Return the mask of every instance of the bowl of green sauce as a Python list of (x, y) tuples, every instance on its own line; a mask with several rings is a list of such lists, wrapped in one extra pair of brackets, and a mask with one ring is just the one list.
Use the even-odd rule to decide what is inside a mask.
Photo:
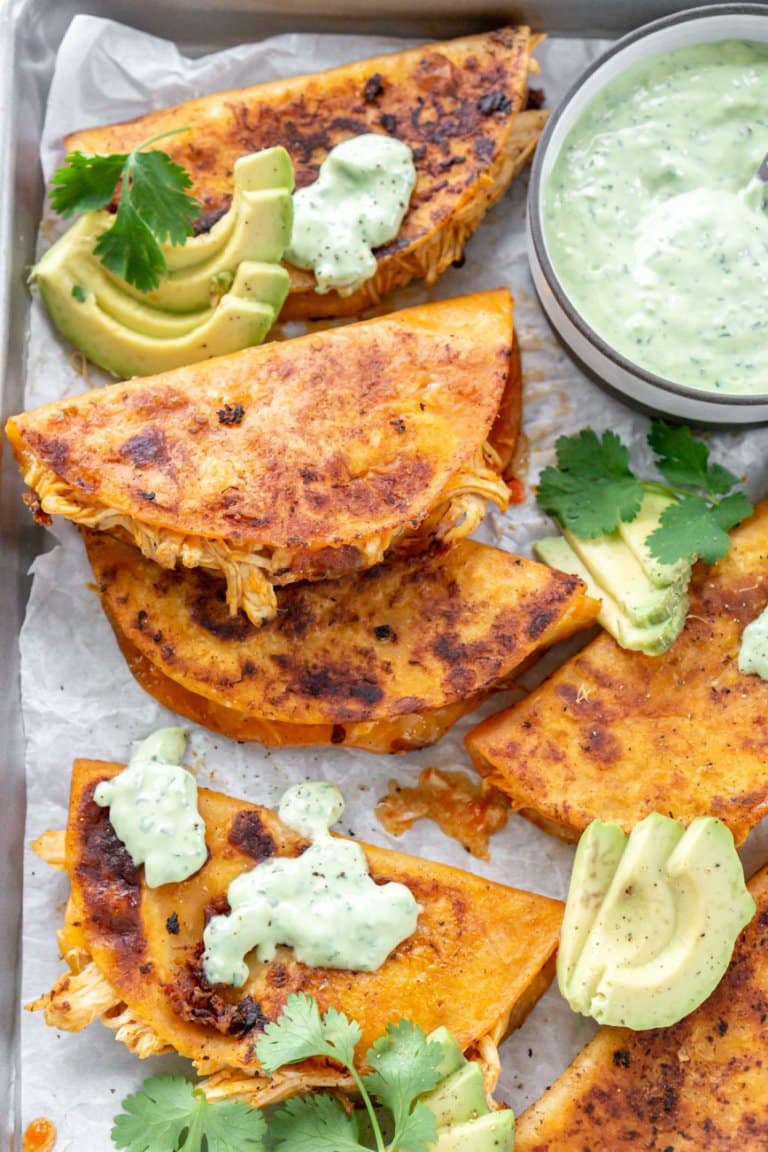
[(735, 425), (768, 421), (768, 4), (729, 3), (688, 10), (645, 26), (616, 43), (577, 81), (549, 122), (534, 159), (528, 212), (529, 252), (535, 287), (550, 322), (577, 359), (603, 383), (637, 405), (688, 421)]

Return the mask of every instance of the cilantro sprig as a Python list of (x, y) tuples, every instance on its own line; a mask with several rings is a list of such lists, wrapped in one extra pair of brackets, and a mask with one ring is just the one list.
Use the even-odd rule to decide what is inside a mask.
[[(416, 1098), (436, 1087), (441, 1079), (439, 1068), (443, 1055), (440, 1045), (430, 1041), (415, 1023), (405, 1020), (387, 1026), (386, 1035), (377, 1040), (366, 1054), (366, 1062), (373, 1071), (361, 1077), (355, 1066), (354, 1054), (361, 1035), (359, 1025), (332, 1009), (321, 1017), (316, 1001), (304, 994), (290, 995), (280, 1019), (268, 1026), (255, 1051), (266, 1073), (272, 1074), (280, 1067), (312, 1057), (326, 1057), (345, 1067), (355, 1082), (366, 1111), (377, 1152), (426, 1152), (436, 1137), (436, 1117)], [(336, 1099), (325, 1096), (310, 1096), (291, 1100), (277, 1108), (270, 1128), (276, 1152), (367, 1152), (366, 1145), (360, 1143), (358, 1120)], [(372, 1100), (384, 1107), (388, 1115), (381, 1117)]]
[(189, 129), (180, 127), (148, 139), (129, 152), (102, 156), (75, 152), (68, 155), (65, 164), (54, 173), (50, 198), (53, 209), (66, 219), (79, 212), (101, 210), (111, 203), (120, 184), (120, 197), (113, 225), (99, 237), (94, 249), (95, 254), (106, 267), (143, 292), (155, 289), (168, 269), (160, 244), (183, 245), (192, 231), (192, 222), (200, 216), (200, 204), (185, 191), (193, 184), (189, 174), (163, 151), (149, 148), (158, 141)]
[(752, 513), (752, 505), (743, 492), (730, 492), (739, 479), (722, 465), (710, 462), (708, 448), (685, 427), (672, 427), (659, 420), (653, 422), (647, 441), (656, 456), (655, 465), (667, 483), (639, 479), (631, 469), (628, 450), (615, 433), (606, 430), (601, 437), (588, 428), (571, 437), (562, 437), (556, 442), (557, 467), (547, 467), (541, 474), (537, 496), (539, 505), (579, 538), (594, 538), (614, 532), (621, 523), (635, 520), (647, 491), (668, 495), (672, 501), (662, 514), (659, 523), (646, 542), (651, 554), (659, 561), (670, 565), (680, 559), (699, 558), (711, 564), (726, 554), (730, 546), (728, 531)]
[(427, 1152), (437, 1137), (436, 1116), (417, 1098), (435, 1088), (443, 1078), (439, 1070), (443, 1057), (442, 1046), (429, 1040), (420, 1027), (408, 1019), (387, 1026), (386, 1034), (374, 1042), (365, 1057), (371, 1072), (362, 1076), (355, 1066), (355, 1051), (362, 1034), (358, 1024), (332, 1008), (322, 1015), (314, 998), (303, 994), (291, 994), (279, 1019), (268, 1025), (255, 1048), (265, 1074), (272, 1075), (283, 1066), (318, 1057), (336, 1062), (351, 1075), (365, 1108), (363, 1113), (346, 1106), (338, 1096), (322, 1092), (291, 1099), (270, 1110), (268, 1123), (261, 1111), (237, 1100), (208, 1101), (201, 1090), (180, 1076), (155, 1076), (145, 1081), (142, 1090), (125, 1098), (111, 1132), (114, 1147), (125, 1152), (264, 1152), (267, 1132), (271, 1152), (371, 1152), (371, 1140), (377, 1152)]
[(111, 1134), (115, 1148), (130, 1152), (201, 1152), (205, 1148), (210, 1152), (263, 1152), (266, 1124), (262, 1113), (237, 1100), (208, 1101), (201, 1090), (181, 1077), (163, 1075), (146, 1079), (141, 1091), (125, 1098), (122, 1103), (124, 1111), (115, 1118)]

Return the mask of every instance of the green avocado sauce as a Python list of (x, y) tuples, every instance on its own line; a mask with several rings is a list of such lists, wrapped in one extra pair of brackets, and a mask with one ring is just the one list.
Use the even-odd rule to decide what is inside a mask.
[(235, 877), (227, 892), (230, 914), (212, 917), (204, 932), (204, 971), (208, 981), (241, 987), (249, 977), (245, 956), (255, 948), (259, 961), (271, 961), (279, 944), (294, 948), (296, 959), (309, 966), (368, 971), (378, 970), (395, 946), (414, 933), (421, 909), (408, 888), (394, 881), (378, 886), (370, 876), (365, 855), (359, 844), (331, 836), (328, 829), (344, 812), (344, 800), (336, 787), (324, 781), (295, 785), (283, 795), (279, 810), (281, 821), (312, 841), (300, 857), (277, 857)]
[(383, 135), (363, 134), (344, 141), (329, 152), (314, 183), (293, 193), (294, 214), (290, 245), (285, 254), (286, 260), (297, 267), (314, 271), (319, 294), (337, 290), (343, 295), (349, 294), (375, 274), (377, 263), (372, 250), (394, 239), (407, 212), (416, 177), (411, 149), (402, 141)]
[(151, 888), (186, 879), (199, 870), (206, 860), (205, 825), (197, 809), (197, 786), (193, 776), (179, 765), (185, 751), (186, 737), (183, 729), (170, 727), (155, 732), (143, 742), (124, 770), (111, 779), (100, 782), (94, 793), (95, 803), (110, 809), (110, 820), (116, 833), (136, 865), (144, 864), (146, 885)]
[(642, 62), (611, 82), (586, 107), (568, 135), (543, 190), (543, 222), (547, 250), (558, 277), (576, 309), (603, 339), (634, 363), (684, 386), (727, 394), (768, 392), (768, 184), (756, 175), (768, 151), (768, 44), (730, 40), (688, 46)]
[(738, 668), (741, 673), (759, 675), (763, 680), (768, 680), (768, 607), (760, 615), (746, 626), (742, 634), (738, 658)]

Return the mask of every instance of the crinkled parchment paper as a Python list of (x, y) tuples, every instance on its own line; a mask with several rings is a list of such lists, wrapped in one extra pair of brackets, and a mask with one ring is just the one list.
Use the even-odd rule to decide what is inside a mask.
[[(125, 760), (135, 742), (173, 718), (138, 687), (129, 673), (89, 584), (91, 576), (76, 532), (68, 524), (55, 524), (59, 546), (39, 558), (22, 641), (22, 685), (29, 788), (27, 842), (46, 829), (64, 827), (71, 763), (76, 756)], [(129, 117), (203, 93), (323, 68), (402, 46), (402, 41), (346, 36), (286, 35), (193, 61), (183, 58), (172, 45), (97, 18), (77, 17), (63, 42), (51, 90), (41, 155), (47, 179), (62, 158), (62, 135), (74, 129)], [(421, 822), (398, 840), (387, 835), (373, 816), (373, 805), (392, 779), (413, 783), (422, 767), (470, 768), (461, 737), (478, 718), (477, 713), (450, 732), (435, 748), (399, 757), (380, 757), (344, 749), (276, 750), (239, 745), (190, 725), (189, 761), (201, 782), (273, 806), (286, 786), (300, 779), (323, 777), (341, 785), (348, 805), (340, 827), (366, 840), (466, 868), (499, 881), (563, 898), (573, 850), (516, 816), (493, 841), (491, 864), (476, 861), (429, 822)], [(392, 308), (505, 284), (514, 292), (525, 379), (524, 428), (530, 443), (530, 482), (552, 458), (555, 438), (589, 423), (598, 429), (612, 427), (630, 443), (642, 464), (647, 421), (587, 382), (553, 339), (533, 294), (525, 253), (524, 222), (525, 179), (518, 180), (469, 243), (465, 267), (447, 272), (433, 291), (418, 285), (389, 299)], [(185, 1066), (178, 1058), (158, 1058), (140, 1064), (98, 1023), (77, 1035), (55, 1033), (38, 1015), (23, 1015), (23, 1120), (48, 1115), (58, 1127), (57, 1152), (99, 1152), (110, 1148), (109, 1129), (121, 1098), (154, 1072)], [(573, 1014), (552, 989), (518, 1032), (504, 1044), (500, 1095), (519, 1110), (540, 1094), (593, 1032), (592, 1024)], [(26, 1001), (45, 991), (62, 971), (54, 934), (66, 899), (67, 880), (27, 852), (23, 988)], [(27, 396), (28, 408), (79, 392), (106, 379), (91, 368), (86, 382), (73, 355), (53, 331), (38, 301), (32, 313)], [(767, 492), (767, 430), (712, 436), (718, 458), (738, 473), (747, 472), (753, 496)], [(543, 84), (551, 105), (602, 47), (597, 42), (551, 41), (539, 48)], [(492, 512), (482, 530), (485, 539), (527, 554), (532, 540), (548, 528), (531, 499), (503, 516)], [(750, 866), (765, 858), (767, 837), (752, 843)], [(41, 231), (41, 249), (52, 232), (47, 221)], [(499, 697), (484, 708), (486, 714), (505, 702)]]

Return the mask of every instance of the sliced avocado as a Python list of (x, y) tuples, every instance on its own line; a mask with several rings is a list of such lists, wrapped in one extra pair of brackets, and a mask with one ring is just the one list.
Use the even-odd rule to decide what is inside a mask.
[[(223, 249), (233, 230), (239, 207), (238, 202), (242, 194), (273, 189), (283, 189), (290, 193), (294, 187), (294, 173), (289, 154), (283, 147), (278, 146), (240, 157), (235, 163), (233, 173), (233, 193), (231, 207), (208, 231), (187, 239), (185, 245), (165, 246), (164, 253), (169, 271), (173, 272), (206, 262)], [(268, 259), (254, 256), (253, 259)]]
[(590, 596), (602, 601), (598, 621), (624, 649), (643, 652), (648, 655), (657, 655), (667, 650), (675, 640), (684, 626), (688, 609), (688, 597), (685, 591), (680, 593), (667, 619), (658, 624), (641, 627), (635, 624), (605, 589), (598, 585), (590, 572), (563, 537), (551, 537), (535, 541), (534, 552), (541, 560), (551, 566), (580, 577), (586, 584)]
[(289, 278), (285, 270), (276, 265), (261, 265), (245, 262), (239, 267), (231, 292), (226, 294), (204, 322), (180, 336), (168, 339), (139, 333), (113, 317), (101, 307), (95, 294), (89, 292), (82, 300), (73, 294), (74, 287), (81, 286), (65, 266), (54, 279), (38, 279), (42, 296), (57, 328), (95, 363), (119, 376), (149, 375), (232, 352), (263, 341), (279, 312), (288, 290)]
[(581, 955), (597, 914), (604, 900), (627, 842), (628, 837), (618, 825), (594, 820), (580, 837), (574, 860), (557, 958), (557, 979), (561, 989), (571, 987), (573, 972)]
[(428, 1035), (427, 1042), (437, 1044), (443, 1049), (443, 1059), (436, 1069), (442, 1078), (448, 1077), (467, 1063), (462, 1050), (452, 1033), (444, 1026), (440, 1026)]
[[(68, 261), (65, 274), (58, 270), (57, 276), (64, 275), (74, 281), (73, 295), (76, 300), (83, 305), (91, 294), (101, 309), (114, 320), (132, 330), (143, 335), (165, 339), (175, 339), (183, 336), (209, 319), (213, 312), (212, 308), (181, 315), (150, 307), (119, 289), (112, 278), (91, 257), (77, 254)], [(44, 272), (43, 276), (35, 275), (47, 307), (51, 293), (49, 276)]]
[(512, 1110), (507, 1109), (499, 1111), (491, 1112), (474, 1120), (438, 1130), (436, 1141), (430, 1145), (431, 1152), (512, 1152), (514, 1147), (515, 1129), (515, 1119)]
[[(667, 817), (653, 813), (634, 827), (585, 939), (580, 925), (583, 947), (575, 962), (570, 964), (570, 976), (561, 991), (575, 1010), (594, 1017), (599, 1023), (647, 1029), (672, 1025), (695, 1009), (713, 991), (728, 966), (737, 935), (754, 915), (755, 903), (745, 884), (742, 866), (727, 826), (712, 817), (696, 818), (688, 828)], [(604, 842), (611, 857), (619, 840), (602, 825), (592, 833), (596, 853)], [(579, 899), (578, 887), (568, 898)]]
[(468, 1061), (446, 1078), (433, 1090), (421, 1096), (420, 1099), (435, 1116), (438, 1128), (453, 1125), (477, 1118), (489, 1112), (482, 1069), (478, 1063)]
[(640, 627), (659, 624), (668, 618), (684, 588), (676, 584), (658, 588), (647, 576), (638, 560), (617, 531), (594, 539), (583, 539), (564, 529), (564, 537), (600, 587), (606, 591), (628, 617), (631, 623)]
[(690, 559), (681, 559), (672, 564), (664, 564), (652, 555), (647, 545), (647, 539), (658, 526), (662, 514), (669, 505), (675, 502), (674, 498), (660, 493), (646, 492), (643, 499), (639, 513), (633, 521), (620, 524), (618, 531), (621, 537), (636, 557), (651, 582), (658, 587), (665, 587), (689, 580), (692, 566)]
[[(155, 290), (144, 293), (104, 267), (93, 253), (99, 237), (114, 223), (114, 217), (105, 211), (85, 213), (45, 254), (33, 270), (32, 276), (41, 286), (48, 285), (65, 269), (77, 270), (79, 282), (84, 291), (98, 289), (87, 269), (93, 267), (98, 276), (100, 294), (106, 299), (105, 284), (112, 283), (110, 314), (148, 335), (164, 335), (150, 318), (146, 328), (139, 328), (140, 318), (132, 320), (125, 304), (120, 312), (119, 296), (138, 301), (143, 307), (183, 315), (178, 324), (183, 325), (188, 314), (195, 313), (192, 326), (202, 322), (200, 314), (211, 309), (231, 288), (241, 262), (278, 264), (290, 239), (292, 216), (291, 190), (293, 181), (290, 159), (282, 148), (242, 158), (236, 165), (236, 175), (245, 172), (250, 188), (236, 187), (231, 210), (204, 236), (190, 238), (184, 246), (162, 245), (170, 271)], [(282, 182), (277, 186), (265, 186), (264, 182), (270, 173)]]
[[(120, 291), (115, 283), (91, 257), (77, 253), (62, 268), (49, 265), (34, 274), (47, 306), (51, 309), (51, 300), (58, 292), (57, 285), (62, 278), (73, 281), (72, 296), (76, 303), (85, 304), (90, 294), (94, 297), (99, 309), (120, 324), (140, 335), (171, 340), (184, 336), (210, 320), (214, 316), (215, 308), (209, 308), (199, 312), (181, 315), (150, 307), (139, 300)], [(245, 262), (240, 267), (229, 289), (230, 293), (244, 300), (271, 305), (278, 313), (285, 294), (287, 280), (285, 271), (280, 265)]]
[(292, 195), (286, 190), (267, 190), (242, 194), (233, 230), (225, 246), (207, 261), (170, 272), (152, 292), (144, 293), (107, 270), (120, 289), (155, 307), (178, 313), (184, 313), (207, 307), (221, 295), (222, 277), (233, 276), (242, 261), (279, 262), (290, 238), (292, 217)]
[[(121, 281), (108, 275), (106, 270), (93, 255), (94, 233), (89, 213), (80, 218), (64, 237), (50, 248), (32, 272), (31, 281), (38, 284), (45, 303), (51, 309), (49, 301), (60, 294), (59, 282), (72, 280), (74, 300), (83, 305), (90, 294), (94, 296), (99, 307), (116, 320), (137, 332), (150, 336), (173, 338), (182, 336), (205, 321), (213, 313), (211, 308), (181, 316), (148, 306), (144, 301), (125, 292)], [(75, 309), (72, 318), (76, 329), (78, 317)], [(59, 302), (59, 309), (63, 309), (63, 302)]]

